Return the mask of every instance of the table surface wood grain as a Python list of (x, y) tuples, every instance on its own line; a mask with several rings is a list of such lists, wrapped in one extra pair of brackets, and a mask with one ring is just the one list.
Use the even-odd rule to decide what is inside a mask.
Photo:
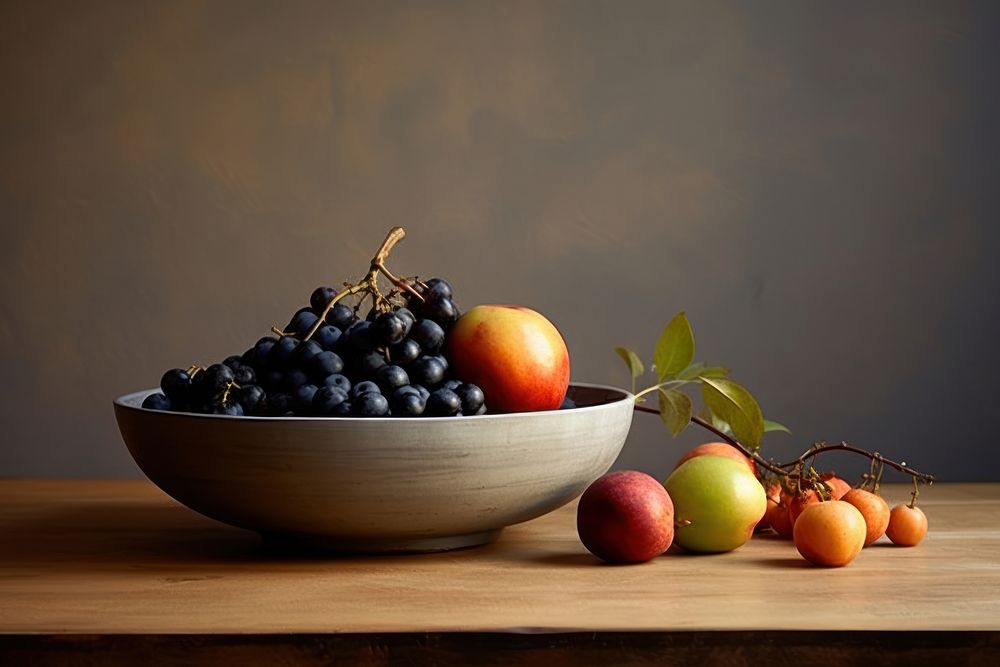
[[(920, 495), (931, 526), (926, 540), (915, 548), (894, 547), (884, 537), (844, 569), (817, 569), (801, 559), (790, 542), (759, 535), (734, 553), (696, 557), (672, 551), (644, 565), (607, 566), (590, 557), (575, 536), (575, 503), (531, 522), (507, 528), (497, 542), (485, 547), (427, 555), (364, 557), (295, 556), (266, 551), (256, 534), (225, 526), (182, 507), (145, 481), (0, 481), (0, 486), (0, 633), (23, 635), (109, 635), (333, 633), (541, 633), (668, 631), (893, 631), (936, 630), (996, 632), (1000, 627), (1000, 484), (938, 484)], [(908, 486), (888, 486), (884, 491), (891, 504), (907, 498)]]

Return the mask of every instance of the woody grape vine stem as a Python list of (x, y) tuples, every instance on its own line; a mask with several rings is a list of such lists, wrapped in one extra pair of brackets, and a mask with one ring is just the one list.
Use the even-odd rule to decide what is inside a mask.
[[(735, 438), (719, 429), (698, 416), (691, 416), (691, 422), (713, 433), (755, 461), (757, 465), (773, 473), (783, 476), (799, 476), (795, 470), (801, 467), (807, 459), (822, 453), (832, 451), (846, 451), (864, 456), (881, 464), (887, 465), (901, 472), (912, 476), (915, 482), (920, 481), (931, 485), (935, 479), (933, 475), (920, 472), (906, 465), (887, 458), (877, 452), (871, 452), (844, 442), (829, 444), (822, 442), (814, 444), (794, 460), (781, 464), (775, 464), (765, 459), (745, 446)], [(658, 410), (636, 404), (635, 410), (653, 414), (659, 414)]]
[[(396, 244), (405, 237), (405, 230), (397, 225), (390, 230), (371, 260), (369, 271), (361, 280), (354, 284), (348, 284), (331, 298), (317, 320), (302, 338), (303, 342), (309, 340), (325, 322), (327, 316), (336, 304), (346, 297), (355, 294), (364, 292), (363, 299), (365, 295), (371, 295), (374, 308), (378, 308), (388, 302), (387, 296), (383, 295), (378, 285), (378, 275), (382, 274), (398, 289), (409, 293), (420, 301), (424, 300), (423, 296), (407, 281), (394, 275), (385, 265), (388, 255)], [(278, 335), (287, 335), (282, 331), (272, 326), (272, 331)]]

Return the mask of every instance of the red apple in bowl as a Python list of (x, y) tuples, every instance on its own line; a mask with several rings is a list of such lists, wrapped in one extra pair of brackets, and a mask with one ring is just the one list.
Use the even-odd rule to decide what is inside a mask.
[(670, 547), (674, 536), (674, 509), (670, 496), (661, 483), (647, 474), (637, 471), (619, 471), (604, 475), (590, 485), (581, 498), (577, 513), (578, 534), (585, 547), (596, 556), (610, 563), (635, 563), (644, 562), (662, 554)]
[(487, 407), (493, 412), (526, 412), (558, 409), (564, 400), (569, 383), (570, 367), (568, 350), (560, 333), (550, 321), (536, 311), (524, 307), (508, 305), (478, 305), (462, 315), (449, 332), (446, 354), (458, 377), (481, 388), (486, 396)]

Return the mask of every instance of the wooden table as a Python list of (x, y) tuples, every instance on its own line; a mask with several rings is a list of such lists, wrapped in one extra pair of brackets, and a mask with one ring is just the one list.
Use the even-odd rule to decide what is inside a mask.
[[(779, 659), (785, 664), (865, 658), (890, 664), (990, 663), (1000, 659), (1000, 484), (941, 484), (925, 490), (921, 499), (932, 529), (920, 547), (898, 549), (882, 538), (845, 569), (820, 569), (801, 559), (790, 542), (759, 536), (734, 553), (712, 556), (668, 555), (638, 566), (606, 566), (591, 558), (576, 538), (574, 505), (505, 531), (498, 542), (487, 547), (432, 555), (334, 558), (282, 555), (266, 552), (255, 534), (216, 523), (180, 506), (145, 481), (6, 481), (0, 485), (0, 663), (23, 665), (100, 662), (120, 664), (228, 661), (232, 664), (328, 664), (339, 659), (364, 664), (406, 662), (445, 664), (637, 664), (718, 660), (739, 665)], [(890, 503), (906, 498), (908, 486), (886, 488)]]

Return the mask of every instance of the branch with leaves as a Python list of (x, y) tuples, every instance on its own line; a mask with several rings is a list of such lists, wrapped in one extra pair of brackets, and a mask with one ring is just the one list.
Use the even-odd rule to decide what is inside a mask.
[[(629, 367), (636, 411), (658, 414), (672, 436), (676, 436), (693, 423), (715, 434), (754, 460), (759, 467), (788, 480), (811, 483), (815, 471), (806, 462), (827, 451), (844, 451), (868, 457), (879, 470), (878, 476), (886, 465), (913, 477), (914, 482), (932, 483), (935, 477), (886, 458), (878, 452), (867, 451), (844, 442), (836, 444), (816, 443), (791, 462), (779, 463), (764, 458), (760, 453), (764, 433), (779, 431), (791, 434), (787, 427), (776, 421), (765, 419), (759, 404), (748, 389), (729, 378), (730, 369), (694, 361), (695, 344), (693, 331), (684, 312), (679, 312), (665, 327), (654, 348), (652, 370), (658, 379), (653, 385), (637, 390), (637, 382), (647, 371), (637, 352), (625, 347), (616, 347), (615, 351)], [(704, 407), (696, 416), (691, 397), (683, 390), (699, 385)], [(659, 397), (656, 410), (643, 404), (653, 392)]]
[(632, 379), (632, 389), (637, 405), (642, 405), (650, 394), (657, 393), (659, 408), (657, 412), (672, 435), (677, 436), (691, 423), (694, 412), (692, 400), (682, 389), (699, 384), (705, 408), (703, 418), (721, 431), (731, 433), (754, 452), (759, 450), (764, 433), (771, 431), (788, 431), (787, 427), (777, 422), (765, 419), (759, 404), (747, 388), (729, 378), (730, 369), (694, 361), (695, 345), (693, 330), (684, 312), (679, 312), (668, 324), (660, 336), (654, 349), (652, 370), (657, 376), (657, 383), (637, 391), (636, 382), (646, 371), (640, 358), (632, 349), (616, 346), (615, 351), (627, 363)]

